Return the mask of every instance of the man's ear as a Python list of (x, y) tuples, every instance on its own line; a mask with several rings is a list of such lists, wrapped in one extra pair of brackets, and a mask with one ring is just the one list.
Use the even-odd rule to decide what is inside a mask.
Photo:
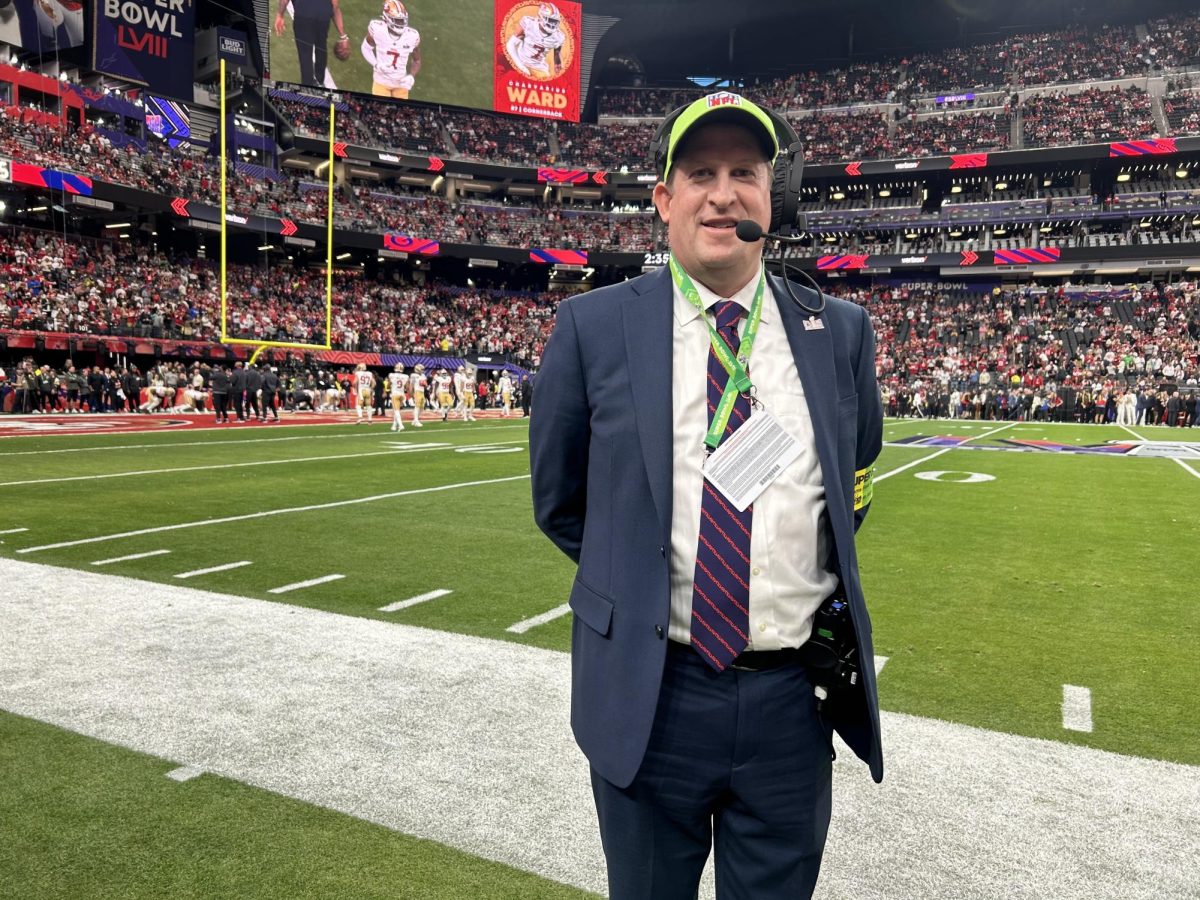
[(660, 218), (664, 223), (669, 224), (669, 209), (671, 197), (671, 192), (666, 183), (660, 180), (655, 186), (653, 193), (653, 200)]

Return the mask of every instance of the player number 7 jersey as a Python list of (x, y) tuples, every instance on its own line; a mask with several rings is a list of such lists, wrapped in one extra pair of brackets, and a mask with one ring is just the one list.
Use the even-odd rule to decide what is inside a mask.
[(376, 63), (374, 69), (374, 80), (383, 86), (402, 87), (402, 82), (408, 72), (408, 60), (420, 43), (419, 31), (410, 27), (405, 27), (399, 36), (394, 35), (380, 19), (373, 19), (368, 26), (368, 31), (375, 44)]

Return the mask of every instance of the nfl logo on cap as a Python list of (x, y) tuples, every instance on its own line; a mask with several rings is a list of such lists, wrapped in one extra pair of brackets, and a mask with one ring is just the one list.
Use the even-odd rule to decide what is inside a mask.
[(734, 106), (738, 106), (742, 103), (742, 98), (736, 94), (728, 92), (720, 92), (710, 95), (706, 98), (708, 107)]

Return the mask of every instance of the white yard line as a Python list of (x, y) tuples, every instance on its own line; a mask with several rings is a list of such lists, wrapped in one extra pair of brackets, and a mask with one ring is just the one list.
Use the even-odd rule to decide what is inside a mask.
[(13, 528), (2, 530), (0, 530), (0, 535), (6, 535), (27, 532), (29, 528), (23, 527), (19, 527), (17, 528)]
[[(1189, 474), (1200, 479), (1200, 472), (1181, 459), (1175, 458), (1171, 458)], [(1136, 438), (1140, 441), (1146, 441), (1151, 440), (1141, 435), (1124, 425), (1117, 425), (1121, 428)]]
[(1180, 459), (1176, 459), (1172, 460), (1177, 463), (1186, 471), (1190, 474), (1200, 479), (1200, 472)]
[(15, 552), (23, 554), (109, 541), (148, 534), (153, 534), (289, 514), (343, 507), (456, 489), (505, 483), (530, 479), (529, 475), (514, 476), (414, 489), (307, 506), (291, 507), (232, 516), (155, 527), (20, 549)]
[(389, 612), (393, 612), (408, 608), (435, 599), (451, 594), (452, 590), (442, 589), (437, 589), (410, 598), (380, 607), (378, 611)]
[(878, 676), (882, 669), (889, 659), (889, 657), (876, 655), (874, 658), (874, 667), (875, 675)]
[(506, 631), (511, 633), (522, 634), (534, 628), (568, 614), (571, 610), (569, 604), (563, 604), (544, 613), (518, 622), (508, 627)]
[(113, 473), (0, 482), (0, 487), (8, 487), (85, 481), (165, 474), (171, 474), (250, 467), (268, 466), (393, 455), (400, 455), (432, 450), (477, 449), (503, 445), (528, 443), (522, 440), (475, 445), (459, 445), (444, 443), (436, 443), (428, 445), (400, 446), (384, 451), (330, 455), (272, 460), (153, 469)]
[(1063, 728), (1069, 730), (1088, 733), (1093, 731), (1090, 688), (1063, 684), (1062, 717)]
[(191, 766), (182, 766), (166, 773), (166, 777), (179, 782), (186, 782), (204, 774), (203, 770), (199, 768)]
[(267, 593), (278, 595), (343, 579), (347, 576), (340, 574), (331, 574), (316, 578), (289, 584), (268, 590)]
[[(179, 442), (165, 441), (156, 443), (132, 445), (122, 445), (0, 452), (0, 460), (12, 456), (40, 455), (67, 453), (89, 453), (109, 451), (139, 449), (156, 449), (197, 446), (214, 447), (234, 447), (245, 444), (270, 443), (292, 441), (367, 439), (385, 437), (384, 433), (356, 431), (352, 433), (280, 436), (269, 438)], [(472, 431), (477, 435), (497, 430), (510, 430), (528, 427), (514, 425), (492, 426)], [(89, 433), (60, 436), (87, 437), (103, 436)], [(13, 435), (13, 437), (43, 437), (48, 435), (40, 434), (34, 435)], [(431, 437), (448, 437), (439, 431)], [(221, 429), (201, 429), (206, 430), (225, 430)]]
[(169, 549), (159, 549), (157, 550), (132, 554), (118, 557), (95, 561), (90, 564), (94, 566), (102, 566), (120, 562), (130, 561), (172, 553)]
[(944, 448), (930, 455), (913, 461), (883, 474), (875, 476), (874, 481), (876, 483), (919, 465), (932, 460), (944, 454), (962, 447), (974, 440), (986, 438), (1012, 427), (1019, 423), (1013, 422), (981, 434), (974, 435), (957, 445)]
[(251, 565), (253, 561), (239, 561), (221, 565), (184, 572), (176, 574), (173, 577), (177, 579), (184, 579), (236, 569), (246, 566)]

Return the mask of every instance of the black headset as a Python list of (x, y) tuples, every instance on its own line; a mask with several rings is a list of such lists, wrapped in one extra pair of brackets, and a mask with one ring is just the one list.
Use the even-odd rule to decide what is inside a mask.
[[(773, 123), (777, 142), (782, 150), (774, 161), (770, 196), (771, 204), (771, 221), (767, 231), (788, 234), (794, 229), (799, 218), (800, 194), (804, 165), (803, 144), (793, 126), (784, 118), (772, 110), (762, 109)], [(691, 103), (674, 110), (664, 119), (649, 145), (649, 158), (660, 179), (664, 177), (671, 131), (675, 122)]]

